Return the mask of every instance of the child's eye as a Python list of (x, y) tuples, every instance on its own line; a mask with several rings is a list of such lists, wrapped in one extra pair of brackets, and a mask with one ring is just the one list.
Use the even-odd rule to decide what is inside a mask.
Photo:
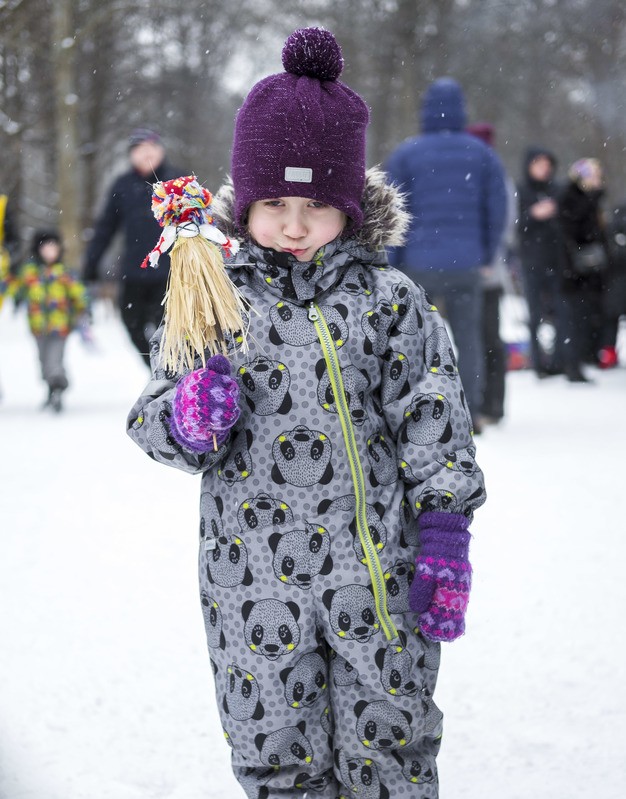
[(283, 204), (281, 200), (266, 200), (268, 201), (264, 201), (263, 205), (266, 207), (275, 208), (275, 207), (279, 207)]
[(316, 208), (324, 208), (328, 206), (324, 203), (319, 201), (312, 201), (309, 203), (309, 207)]

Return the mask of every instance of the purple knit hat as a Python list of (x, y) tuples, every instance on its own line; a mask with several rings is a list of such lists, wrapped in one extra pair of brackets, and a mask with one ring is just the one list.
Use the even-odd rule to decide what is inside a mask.
[(360, 96), (338, 80), (343, 67), (342, 51), (332, 33), (320, 28), (304, 28), (295, 31), (287, 40), (281, 54), (285, 72), (267, 77), (253, 87), (237, 115), (232, 152), (232, 175), (235, 191), (235, 219), (243, 228), (248, 207), (257, 200), (289, 196), (310, 197), (343, 211), (351, 221), (351, 232), (361, 227), (363, 220), (361, 201), (365, 179), (365, 133), (369, 118), (368, 108)]

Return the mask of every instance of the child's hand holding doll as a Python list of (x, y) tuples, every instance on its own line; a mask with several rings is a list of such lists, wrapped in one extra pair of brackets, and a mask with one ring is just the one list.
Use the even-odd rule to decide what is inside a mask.
[(200, 453), (218, 449), (227, 439), (230, 430), (239, 417), (239, 388), (237, 383), (230, 375), (230, 363), (224, 356), (217, 354), (208, 359), (206, 367), (190, 372), (179, 381), (174, 394), (170, 433), (179, 444), (189, 450)]

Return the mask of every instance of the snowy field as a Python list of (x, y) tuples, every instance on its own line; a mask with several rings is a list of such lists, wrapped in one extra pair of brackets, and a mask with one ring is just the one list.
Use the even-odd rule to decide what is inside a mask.
[[(200, 480), (151, 462), (124, 434), (125, 415), (148, 376), (116, 318), (99, 307), (95, 330), (98, 352), (89, 352), (76, 336), (69, 342), (67, 359), (72, 382), (63, 416), (54, 417), (39, 410), (44, 394), (25, 320), (6, 306), (0, 318), (0, 378), (5, 393), (0, 409), (0, 798), (4, 799), (228, 799), (243, 796), (230, 773), (229, 756), (214, 709), (212, 681), (196, 587), (196, 535)], [(618, 498), (625, 489), (626, 367), (604, 373), (593, 371), (594, 385), (572, 385), (557, 377), (540, 383), (530, 373), (511, 373), (508, 380), (508, 417), (500, 427), (488, 429), (478, 442), (480, 463), (486, 473), (489, 501), (477, 514), (471, 553), (475, 576), (466, 637), (444, 648), (437, 700), (447, 719), (440, 763), (441, 799), (623, 799), (626, 795), (626, 643), (624, 639), (626, 526)]]

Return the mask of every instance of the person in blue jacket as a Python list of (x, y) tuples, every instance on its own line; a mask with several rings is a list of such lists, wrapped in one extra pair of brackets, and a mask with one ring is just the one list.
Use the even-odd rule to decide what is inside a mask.
[(483, 380), (481, 328), (482, 302), (481, 267), (492, 263), (504, 231), (507, 212), (507, 196), (504, 170), (496, 154), (480, 140), (465, 131), (467, 121), (463, 91), (455, 79), (441, 78), (431, 83), (424, 96), (421, 108), (421, 135), (405, 140), (392, 154), (386, 164), (386, 173), (406, 195), (412, 221), (406, 243), (390, 252), (390, 262), (423, 287), (435, 302), (443, 301), (443, 312), (449, 322), (457, 351), (459, 367), (476, 431), (480, 426), (479, 412)]

